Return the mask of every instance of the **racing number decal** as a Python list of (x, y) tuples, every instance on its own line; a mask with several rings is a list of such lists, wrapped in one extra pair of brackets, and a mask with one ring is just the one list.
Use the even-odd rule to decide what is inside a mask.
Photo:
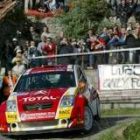
[(18, 116), (17, 112), (6, 112), (6, 117), (7, 123), (11, 123), (18, 122)]

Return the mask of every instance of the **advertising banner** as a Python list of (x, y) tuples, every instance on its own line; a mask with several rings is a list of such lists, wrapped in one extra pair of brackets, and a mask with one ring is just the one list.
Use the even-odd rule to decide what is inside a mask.
[(102, 90), (131, 90), (135, 90), (140, 89), (140, 65), (138, 64), (125, 64), (123, 65), (100, 65), (98, 66), (99, 74), (99, 89)]

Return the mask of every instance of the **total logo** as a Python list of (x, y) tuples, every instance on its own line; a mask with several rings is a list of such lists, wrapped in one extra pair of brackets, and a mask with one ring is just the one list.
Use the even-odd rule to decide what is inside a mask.
[(23, 98), (24, 102), (30, 102), (37, 101), (50, 100), (56, 100), (56, 98), (52, 96), (48, 97), (49, 96), (45, 96), (41, 97), (43, 96), (39, 96), (37, 97), (31, 97)]

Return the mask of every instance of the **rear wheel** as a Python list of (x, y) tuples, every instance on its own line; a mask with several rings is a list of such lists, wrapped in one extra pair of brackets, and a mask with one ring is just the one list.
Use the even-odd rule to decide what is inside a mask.
[(89, 106), (87, 106), (85, 107), (84, 120), (84, 133), (88, 133), (92, 131), (93, 125), (93, 115), (91, 110)]

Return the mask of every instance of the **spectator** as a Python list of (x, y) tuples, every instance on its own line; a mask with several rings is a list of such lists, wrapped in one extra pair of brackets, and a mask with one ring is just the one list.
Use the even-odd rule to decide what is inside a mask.
[(39, 55), (44, 55), (42, 51), (42, 47), (44, 46), (47, 40), (47, 37), (43, 35), (41, 35), (41, 42), (38, 43), (37, 49), (39, 53)]
[[(92, 48), (90, 48), (92, 52), (101, 50), (105, 49), (105, 45), (106, 45), (104, 40), (96, 36), (95, 36), (93, 41), (92, 39), (91, 47)], [(94, 64), (101, 64), (103, 59), (103, 55), (95, 55), (97, 56), (93, 55), (90, 55), (89, 62), (91, 68), (93, 65)]]
[(22, 60), (22, 52), (19, 48), (16, 52), (16, 56), (12, 59), (12, 64), (16, 64), (16, 62), (17, 58), (21, 58)]
[(46, 0), (44, 3), (44, 4), (46, 8), (47, 10), (47, 8), (52, 11), (52, 10), (56, 10), (57, 9), (56, 4), (56, 0)]
[(119, 6), (120, 2), (120, 0), (109, 0), (110, 2), (111, 7), (113, 11), (111, 12), (116, 14), (112, 14), (115, 15), (117, 14), (117, 7)]
[(25, 70), (25, 65), (23, 63), (22, 65), (22, 61), (20, 57), (19, 57), (15, 60), (16, 62), (16, 64), (12, 69), (13, 74), (17, 77), (19, 77)]
[(63, 40), (64, 36), (64, 32), (62, 30), (56, 38), (57, 45), (57, 49), (56, 51), (57, 53), (60, 47), (60, 42)]
[(127, 31), (132, 30), (133, 30), (132, 23), (129, 22), (127, 25), (126, 29)]
[(127, 14), (129, 19), (135, 11), (135, 8), (136, 10), (138, 0), (136, 0), (136, 2), (133, 1), (135, 0), (127, 0), (127, 8), (128, 6)]
[(140, 23), (138, 21), (135, 25), (135, 32), (137, 33), (135, 33), (138, 39), (140, 39)]
[(31, 25), (29, 30), (30, 32), (31, 40), (38, 41), (39, 40), (39, 36), (36, 32), (34, 27), (32, 26)]
[[(67, 38), (63, 38), (63, 39), (60, 43), (60, 47), (58, 51), (58, 54), (69, 54), (73, 53), (73, 49), (71, 45), (70, 46), (69, 42)], [(58, 64), (65, 64), (63, 65), (68, 64), (72, 64), (73, 60), (72, 57), (74, 56), (70, 57), (72, 56), (68, 56), (66, 57), (62, 57), (58, 58), (58, 62), (57, 60)]]
[(54, 57), (51, 56), (55, 55), (56, 51), (56, 43), (52, 42), (51, 39), (52, 38), (47, 38), (47, 39), (46, 43), (42, 46), (42, 50), (43, 54), (46, 54), (46, 56), (50, 56), (50, 58), (47, 58), (48, 65), (50, 65), (55, 64), (55, 60)]
[(21, 51), (22, 53), (22, 49), (21, 46), (17, 45), (14, 49), (14, 53), (15, 55), (19, 52)]
[(94, 34), (92, 29), (89, 29), (87, 34), (86, 37), (86, 42), (89, 49), (90, 49), (91, 43), (94, 38), (95, 35)]
[(31, 41), (30, 43), (30, 47), (28, 48), (28, 52), (27, 57), (32, 59), (29, 59), (29, 65), (30, 67), (34, 67), (39, 65), (39, 61), (37, 60), (33, 60), (35, 59), (33, 58), (38, 56), (38, 51), (36, 47), (35, 41)]
[(49, 28), (46, 26), (43, 27), (43, 31), (41, 35), (41, 36), (52, 37), (51, 33), (49, 32)]
[(128, 13), (127, 15), (128, 8), (125, 0), (121, 0), (119, 5), (117, 9), (117, 16), (119, 17), (121, 24), (122, 27), (125, 27), (128, 20)]
[(105, 40), (106, 40), (107, 34), (107, 28), (105, 28), (107, 27), (103, 28), (101, 34), (98, 36), (101, 38)]
[[(78, 50), (78, 52), (84, 53), (85, 52), (90, 52), (89, 48), (88, 47), (84, 38), (80, 39), (77, 43), (79, 47)], [(87, 67), (89, 61), (89, 57), (87, 55), (85, 56), (84, 54), (83, 56), (79, 56), (78, 58), (79, 64), (80, 64), (84, 67)]]
[(3, 89), (4, 87), (4, 92), (3, 93), (6, 98), (8, 98), (8, 97), (13, 90), (15, 83), (16, 85), (17, 78), (12, 74), (12, 70), (8, 70), (8, 74), (4, 77), (3, 82), (3, 87), (4, 85)]
[[(129, 48), (135, 48), (140, 46), (140, 41), (137, 39), (135, 37), (132, 33), (132, 30), (131, 30), (127, 31), (127, 33), (126, 42), (125, 40), (126, 44), (126, 47)], [(127, 63), (136, 63), (137, 61), (137, 57), (139, 56), (139, 52), (138, 50), (136, 54), (136, 51), (130, 51), (126, 53), (126, 59)], [(138, 52), (138, 56), (137, 54)]]
[(13, 38), (12, 41), (13, 48), (15, 49), (17, 45), (18, 47), (19, 44), (17, 38)]
[(24, 0), (24, 8), (25, 12), (28, 12), (28, 10), (33, 8), (33, 0)]
[[(80, 47), (77, 42), (77, 39), (75, 38), (73, 38), (71, 42), (72, 50), (73, 48), (73, 53), (80, 53), (80, 49), (79, 51)], [(79, 62), (79, 58), (78, 60), (79, 57), (75, 55), (74, 57), (73, 55), (73, 62), (71, 63), (75, 64), (78, 64)]]

